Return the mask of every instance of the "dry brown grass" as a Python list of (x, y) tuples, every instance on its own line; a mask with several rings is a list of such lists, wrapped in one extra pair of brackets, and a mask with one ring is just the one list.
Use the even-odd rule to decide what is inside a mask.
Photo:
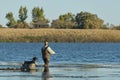
[(110, 30), (94, 29), (0, 29), (0, 42), (40, 42), (46, 40), (50, 41), (51, 42), (120, 42), (120, 30)]

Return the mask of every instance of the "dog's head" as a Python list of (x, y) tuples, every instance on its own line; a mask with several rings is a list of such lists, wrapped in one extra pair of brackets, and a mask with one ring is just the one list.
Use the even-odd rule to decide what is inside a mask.
[(34, 63), (37, 59), (37, 57), (33, 57), (32, 61), (34, 61)]

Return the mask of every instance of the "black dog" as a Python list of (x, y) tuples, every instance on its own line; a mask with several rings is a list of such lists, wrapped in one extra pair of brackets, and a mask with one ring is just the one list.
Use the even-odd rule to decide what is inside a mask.
[(22, 64), (21, 71), (26, 71), (35, 70), (36, 68), (36, 64), (35, 63), (37, 59), (37, 57), (33, 57), (32, 61), (24, 61), (24, 64)]

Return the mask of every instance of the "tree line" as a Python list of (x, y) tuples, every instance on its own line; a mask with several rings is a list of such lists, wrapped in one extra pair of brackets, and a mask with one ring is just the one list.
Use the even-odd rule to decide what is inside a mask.
[[(5, 17), (8, 21), (6, 25), (7, 25), (8, 28), (39, 28), (43, 27), (44, 29), (44, 27), (51, 28), (66, 29), (120, 29), (120, 25), (116, 26), (112, 24), (106, 23), (108, 24), (104, 24), (104, 20), (100, 18), (95, 14), (93, 14), (89, 12), (84, 12), (82, 11), (76, 14), (73, 14), (69, 12), (65, 14), (59, 16), (58, 19), (52, 20), (51, 25), (49, 25), (50, 22), (48, 18), (46, 18), (44, 13), (44, 9), (39, 7), (34, 7), (32, 10), (32, 19), (30, 23), (27, 23), (26, 20), (28, 17), (28, 9), (25, 7), (21, 6), (19, 9), (19, 11), (18, 15), (19, 19), (17, 21), (14, 17), (14, 16), (13, 12), (8, 12)], [(1, 25), (0, 25), (1, 28), (3, 26)]]

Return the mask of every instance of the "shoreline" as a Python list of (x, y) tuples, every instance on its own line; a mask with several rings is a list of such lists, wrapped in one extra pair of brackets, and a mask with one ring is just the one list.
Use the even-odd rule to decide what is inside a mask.
[(101, 43), (101, 42), (105, 43), (103, 42), (111, 42), (115, 43), (116, 42), (120, 42), (120, 30), (112, 30), (96, 29), (42, 29), (44, 28), (38, 29), (13, 29), (7, 28), (9, 29), (0, 29), (1, 30), (0, 33), (0, 42), (42, 42), (46, 40), (50, 42), (77, 42), (86, 43), (97, 42)]

